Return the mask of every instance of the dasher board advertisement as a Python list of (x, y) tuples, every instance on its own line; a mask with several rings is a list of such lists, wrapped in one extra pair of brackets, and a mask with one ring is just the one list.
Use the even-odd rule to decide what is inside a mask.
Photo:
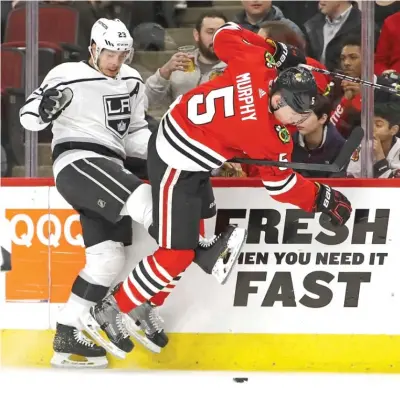
[[(367, 371), (400, 372), (400, 319), (396, 318), (400, 309), (400, 271), (397, 260), (400, 247), (399, 209), (400, 190), (393, 180), (338, 180), (333, 182), (352, 202), (354, 211), (346, 227), (334, 228), (324, 218), (272, 200), (258, 181), (216, 180), (214, 184), (218, 214), (207, 226), (208, 234), (229, 222), (248, 229), (247, 243), (228, 282), (223, 287), (194, 264), (186, 271), (176, 288), (160, 311), (171, 339), (170, 344), (159, 355), (151, 354), (138, 345), (125, 361), (112, 360), (111, 366), (125, 368), (227, 370)], [(2, 362), (9, 365), (48, 366), (52, 351), (52, 338), (58, 310), (66, 302), (73, 281), (86, 261), (78, 216), (52, 186), (30, 187), (1, 187), (1, 216), (9, 234), (11, 269), (0, 274), (0, 326), (2, 330)], [(156, 250), (157, 245), (141, 226), (134, 224), (133, 245), (127, 249), (126, 275), (140, 259)]]

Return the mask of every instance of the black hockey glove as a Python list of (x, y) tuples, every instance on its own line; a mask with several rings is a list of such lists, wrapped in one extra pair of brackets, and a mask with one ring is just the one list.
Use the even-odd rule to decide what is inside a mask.
[(71, 102), (73, 97), (73, 93), (71, 89), (67, 88), (61, 91), (54, 88), (44, 91), (39, 107), (39, 114), (41, 118), (44, 123), (48, 123), (56, 119), (61, 113)]
[(305, 55), (299, 48), (279, 42), (274, 41), (270, 39), (267, 39), (267, 42), (274, 46), (276, 50), (273, 56), (276, 64), (276, 68), (280, 71), (282, 71), (288, 68), (298, 66), (298, 64), (306, 64), (306, 60)]
[(322, 212), (330, 217), (330, 221), (333, 225), (337, 226), (341, 226), (345, 224), (349, 218), (351, 214), (352, 209), (351, 204), (347, 198), (340, 192), (326, 185), (317, 183), (318, 191), (317, 195), (314, 208), (314, 212)]

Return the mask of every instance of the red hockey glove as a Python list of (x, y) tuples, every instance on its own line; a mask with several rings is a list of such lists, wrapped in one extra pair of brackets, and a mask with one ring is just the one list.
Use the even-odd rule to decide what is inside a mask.
[(274, 41), (270, 39), (265, 39), (268, 43), (275, 47), (275, 52), (273, 56), (276, 64), (276, 68), (280, 71), (284, 70), (291, 67), (295, 67), (299, 64), (307, 64), (306, 60), (305, 55), (300, 49), (294, 46), (289, 45)]
[(340, 192), (326, 185), (317, 183), (318, 191), (315, 202), (314, 212), (321, 212), (329, 216), (332, 224), (337, 226), (341, 226), (345, 224), (349, 218), (351, 214), (352, 209), (351, 204), (347, 198)]

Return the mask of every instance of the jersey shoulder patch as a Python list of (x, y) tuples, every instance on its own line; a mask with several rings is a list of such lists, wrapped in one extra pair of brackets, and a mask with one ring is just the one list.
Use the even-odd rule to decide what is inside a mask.
[(281, 125), (275, 125), (274, 128), (277, 134), (279, 139), (282, 143), (286, 144), (290, 142), (291, 138), (290, 134), (288, 130), (285, 126)]

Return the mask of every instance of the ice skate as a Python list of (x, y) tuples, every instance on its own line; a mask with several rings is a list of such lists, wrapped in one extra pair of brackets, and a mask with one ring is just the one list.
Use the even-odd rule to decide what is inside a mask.
[(106, 350), (94, 343), (80, 331), (74, 327), (69, 326), (58, 323), (53, 343), (54, 354), (51, 360), (51, 366), (59, 368), (103, 368), (107, 367), (108, 363), (106, 356)]
[(201, 240), (196, 250), (196, 254), (194, 262), (198, 264), (205, 272), (214, 276), (220, 284), (225, 284), (240, 254), (242, 248), (245, 243), (247, 236), (247, 230), (236, 227), (232, 225), (229, 225), (226, 230), (209, 241)]
[[(146, 302), (134, 309), (126, 315), (126, 328), (130, 335), (151, 351), (157, 353), (161, 352), (161, 348), (164, 348), (168, 342), (168, 338), (162, 326), (163, 321), (162, 320), (158, 313), (158, 309), (149, 302)], [(143, 334), (140, 333), (141, 330)]]
[[(98, 344), (102, 346), (109, 352), (117, 358), (124, 359), (127, 353), (131, 352), (134, 347), (134, 345), (129, 338), (129, 334), (126, 329), (124, 319), (112, 294), (110, 294), (97, 304), (95, 306), (91, 307), (88, 313), (81, 317), (81, 321), (86, 330)], [(110, 341), (108, 341), (102, 337), (100, 329), (104, 331)]]

